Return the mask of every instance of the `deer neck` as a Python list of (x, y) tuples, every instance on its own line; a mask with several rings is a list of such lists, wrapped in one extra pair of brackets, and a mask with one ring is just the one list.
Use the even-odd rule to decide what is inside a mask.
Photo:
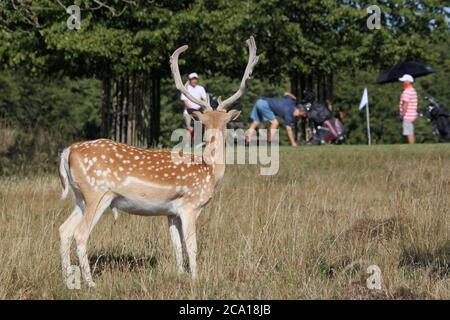
[(225, 153), (226, 133), (224, 129), (211, 128), (213, 129), (207, 129), (205, 133), (205, 139), (206, 143), (203, 158), (204, 162), (205, 162), (212, 167), (215, 181), (217, 185), (222, 178), (225, 172)]

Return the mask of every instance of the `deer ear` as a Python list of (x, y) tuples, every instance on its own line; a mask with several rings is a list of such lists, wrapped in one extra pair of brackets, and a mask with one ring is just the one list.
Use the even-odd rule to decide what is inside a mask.
[(241, 113), (241, 110), (233, 110), (235, 109), (231, 110), (227, 113), (229, 117), (229, 121), (232, 121), (238, 118)]
[(191, 117), (195, 120), (198, 121), (202, 121), (203, 115), (204, 114), (200, 111), (195, 111), (191, 113)]

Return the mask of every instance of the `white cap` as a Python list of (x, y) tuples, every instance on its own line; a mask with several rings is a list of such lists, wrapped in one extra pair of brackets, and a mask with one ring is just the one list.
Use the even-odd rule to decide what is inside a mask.
[(189, 81), (190, 80), (196, 78), (198, 78), (198, 74), (194, 72), (192, 74), (191, 72), (188, 76)]
[(407, 74), (404, 74), (400, 79), (399, 77), (399, 81), (403, 82), (414, 83), (414, 79), (411, 75)]

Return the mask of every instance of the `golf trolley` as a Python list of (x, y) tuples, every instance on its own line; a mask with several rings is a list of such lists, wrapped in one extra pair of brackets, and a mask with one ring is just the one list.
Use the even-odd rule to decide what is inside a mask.
[(450, 141), (450, 114), (448, 110), (443, 106), (439, 105), (434, 98), (430, 97), (424, 97), (428, 102), (427, 112), (432, 124), (432, 131), (434, 135), (438, 136), (441, 140)]

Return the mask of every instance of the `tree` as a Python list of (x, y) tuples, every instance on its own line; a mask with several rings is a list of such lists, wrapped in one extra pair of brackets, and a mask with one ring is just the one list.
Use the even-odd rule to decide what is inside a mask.
[[(375, 71), (405, 59), (421, 60), (433, 64), (441, 60), (434, 46), (448, 37), (448, 14), (442, 1), (433, 0), (407, 1), (382, 0), (377, 2), (381, 9), (383, 17), (381, 30), (368, 30), (366, 23), (368, 16), (365, 8), (373, 2), (346, 0), (311, 0), (307, 1), (287, 0), (191, 0), (126, 1), (70, 0), (22, 1), (3, 1), (0, 10), (0, 64), (4, 70), (21, 70), (29, 74), (59, 78), (65, 76), (73, 78), (95, 77), (103, 81), (103, 135), (109, 135), (121, 140), (129, 138), (129, 127), (141, 126), (144, 134), (150, 136), (148, 144), (156, 144), (159, 140), (161, 79), (169, 77), (168, 58), (176, 47), (187, 43), (191, 47), (180, 62), (183, 71), (201, 70), (206, 78), (228, 79), (228, 84), (218, 88), (216, 94), (226, 95), (233, 92), (232, 84), (242, 76), (246, 55), (245, 39), (252, 34), (256, 39), (261, 60), (253, 76), (274, 85), (285, 84), (286, 77), (290, 78), (292, 90), (296, 93), (307, 87), (316, 89), (321, 100), (333, 97), (336, 77), (342, 74), (351, 79), (353, 70), (364, 69)], [(66, 25), (67, 15), (65, 8), (75, 2), (81, 9), (81, 30), (69, 30)]]
[(168, 53), (173, 46), (175, 33), (172, 29), (174, 12), (187, 8), (191, 4), (183, 1), (111, 1), (107, 4), (100, 1), (74, 1), (80, 6), (82, 14), (80, 30), (70, 30), (66, 24), (67, 17), (66, 9), (73, 1), (41, 1), (7, 2), (1, 9), (0, 39), (2, 44), (0, 48), (0, 60), (5, 68), (14, 69), (21, 69), (36, 75), (82, 77), (93, 76), (103, 81), (103, 134), (125, 142), (134, 143), (137, 133), (133, 130), (139, 125), (142, 138), (137, 144), (157, 144), (159, 133), (160, 94), (159, 90), (161, 78), (168, 74), (167, 65)]

